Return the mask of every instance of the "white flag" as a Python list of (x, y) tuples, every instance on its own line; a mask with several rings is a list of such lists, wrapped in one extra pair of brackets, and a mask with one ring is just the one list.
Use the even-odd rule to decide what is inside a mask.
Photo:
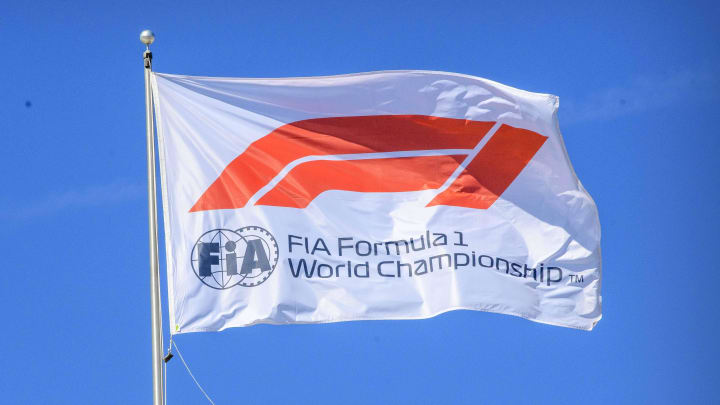
[(460, 74), (423, 71), (393, 71), (325, 77), (267, 79), (216, 78), (153, 74), (153, 88), (158, 131), (166, 242), (170, 321), (173, 333), (212, 331), (261, 323), (319, 323), (354, 320), (427, 318), (456, 308), (518, 315), (537, 322), (589, 330), (601, 319), (601, 280), (600, 227), (596, 206), (575, 175), (563, 144), (557, 121), (558, 98), (554, 96), (523, 91), (480, 78)]

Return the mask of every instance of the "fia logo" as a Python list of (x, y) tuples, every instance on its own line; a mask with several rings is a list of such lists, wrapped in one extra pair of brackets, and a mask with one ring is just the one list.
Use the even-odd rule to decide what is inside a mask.
[(255, 226), (248, 226), (236, 230), (222, 229), (217, 229), (206, 232), (196, 242), (191, 254), (191, 265), (196, 276), (206, 285), (215, 289), (227, 289), (238, 285), (246, 287), (256, 286), (267, 280), (274, 270), (278, 261), (278, 247), (275, 239), (266, 229)]

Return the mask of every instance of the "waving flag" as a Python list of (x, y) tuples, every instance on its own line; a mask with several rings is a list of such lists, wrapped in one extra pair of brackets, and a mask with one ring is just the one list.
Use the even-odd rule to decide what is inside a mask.
[(450, 73), (419, 71), (396, 71), (325, 77), (274, 79), (211, 78), (153, 73), (153, 87), (159, 139), (165, 227), (170, 315), (173, 333), (216, 330), (259, 323), (315, 323), (369, 319), (424, 319), (456, 308), (516, 315), (538, 322), (590, 330), (601, 317), (600, 274), (600, 228), (596, 207), (573, 172), (558, 128), (556, 96), (526, 92), (476, 77)]

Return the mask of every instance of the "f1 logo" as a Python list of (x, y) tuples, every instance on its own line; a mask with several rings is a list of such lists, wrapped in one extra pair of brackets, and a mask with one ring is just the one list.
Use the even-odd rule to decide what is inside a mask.
[(323, 192), (333, 190), (361, 192), (403, 192), (440, 189), (427, 206), (443, 205), (479, 209), (488, 209), (510, 185), (531, 160), (548, 138), (540, 134), (500, 123), (417, 115), (386, 115), (320, 118), (300, 121), (282, 126), (254, 142), (228, 165), (191, 208), (190, 212), (240, 208), (250, 205), (304, 208)]

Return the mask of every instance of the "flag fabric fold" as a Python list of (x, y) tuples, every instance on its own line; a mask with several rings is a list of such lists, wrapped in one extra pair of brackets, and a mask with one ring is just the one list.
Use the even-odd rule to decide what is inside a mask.
[(427, 318), (454, 309), (478, 310), (519, 316), (542, 323), (589, 330), (601, 319), (601, 281), (600, 226), (596, 206), (575, 175), (563, 144), (557, 119), (558, 97), (527, 92), (474, 76), (432, 71), (391, 71), (324, 77), (261, 79), (199, 77), (153, 73), (152, 81), (158, 134), (167, 264), (169, 307), (172, 333), (211, 331), (260, 323), (319, 323), (354, 320)]

